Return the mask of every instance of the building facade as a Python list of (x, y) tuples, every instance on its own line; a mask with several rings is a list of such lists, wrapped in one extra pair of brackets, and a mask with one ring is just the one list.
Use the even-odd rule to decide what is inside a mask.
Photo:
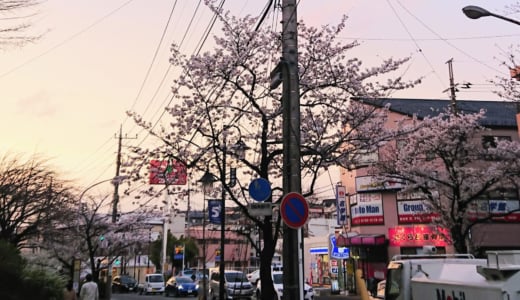
[[(402, 193), (403, 183), (380, 180), (369, 166), (380, 158), (378, 153), (371, 153), (362, 163), (351, 170), (342, 169), (341, 174), (342, 184), (346, 186), (348, 197), (349, 221), (349, 236), (343, 235), (339, 236), (340, 244), (350, 248), (350, 253), (356, 268), (362, 269), (365, 278), (384, 279), (386, 264), (391, 257), (398, 254), (422, 254), (426, 246), (430, 248), (435, 247), (438, 253), (454, 253), (454, 248), (449, 239), (449, 228), (444, 228), (435, 221), (438, 213), (425, 206), (425, 199), (418, 193)], [(478, 254), (494, 249), (520, 249), (520, 235), (515, 234), (520, 228), (520, 213), (512, 213), (507, 218), (473, 226), (469, 235), (468, 245), (472, 245), (474, 252)], [(483, 109), (487, 112), (481, 124), (490, 129), (488, 136), (505, 138), (515, 141), (519, 140), (518, 127), (516, 121), (516, 107), (514, 103), (489, 101), (457, 101), (457, 107), (461, 112), (474, 113)], [(432, 116), (448, 108), (451, 102), (443, 100), (408, 99), (379, 99), (371, 104), (389, 108), (389, 115), (386, 126), (393, 127), (398, 120), (417, 118), (419, 121), (426, 116)], [(518, 190), (495, 195), (489, 195), (488, 199), (484, 199), (481, 203), (488, 212), (504, 209), (514, 210), (520, 207)]]

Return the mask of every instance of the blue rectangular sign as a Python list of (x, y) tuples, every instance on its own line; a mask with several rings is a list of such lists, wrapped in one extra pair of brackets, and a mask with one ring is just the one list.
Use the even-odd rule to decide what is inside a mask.
[(221, 200), (220, 200), (210, 199), (212, 200), (208, 200), (208, 214), (209, 222), (215, 224), (221, 224), (222, 216), (222, 211)]

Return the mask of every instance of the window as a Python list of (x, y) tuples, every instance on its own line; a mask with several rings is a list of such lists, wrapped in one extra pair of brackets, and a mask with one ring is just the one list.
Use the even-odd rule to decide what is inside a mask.
[(482, 136), (482, 146), (485, 148), (483, 149), (494, 148), (497, 146), (497, 141), (511, 141), (511, 136), (497, 136), (486, 135)]

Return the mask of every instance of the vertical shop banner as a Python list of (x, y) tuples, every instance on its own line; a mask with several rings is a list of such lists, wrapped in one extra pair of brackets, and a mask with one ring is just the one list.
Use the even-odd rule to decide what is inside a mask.
[[(382, 193), (358, 193), (350, 197), (351, 208), (350, 206), (351, 213), (352, 225), (380, 225), (384, 224), (384, 218), (382, 200)], [(355, 203), (354, 205), (351, 203)]]
[(337, 204), (336, 202), (337, 214), (337, 223), (340, 227), (341, 226), (347, 225), (347, 216), (346, 195), (346, 188), (345, 186), (337, 185), (336, 188), (336, 198)]
[(212, 200), (208, 200), (208, 214), (209, 222), (213, 224), (221, 224), (222, 216), (222, 201), (220, 200), (210, 199)]
[(150, 160), (149, 180), (149, 184), (156, 184), (179, 185), (185, 185), (187, 182), (187, 172), (186, 165), (180, 161), (174, 160)]

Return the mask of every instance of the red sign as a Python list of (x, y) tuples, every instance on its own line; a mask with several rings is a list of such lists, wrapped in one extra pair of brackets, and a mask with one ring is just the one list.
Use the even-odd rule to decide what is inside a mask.
[(388, 228), (389, 246), (395, 246), (402, 247), (400, 246), (412, 247), (421, 247), (427, 245), (432, 245), (441, 247), (445, 247), (449, 242), (449, 231), (445, 228), (430, 226), (422, 226), (404, 227), (398, 226), (400, 227)]
[(151, 160), (150, 164), (149, 181), (150, 184), (157, 184), (180, 185), (185, 185), (187, 182), (187, 172), (185, 164), (181, 162), (174, 160), (166, 160), (162, 161), (158, 160)]

